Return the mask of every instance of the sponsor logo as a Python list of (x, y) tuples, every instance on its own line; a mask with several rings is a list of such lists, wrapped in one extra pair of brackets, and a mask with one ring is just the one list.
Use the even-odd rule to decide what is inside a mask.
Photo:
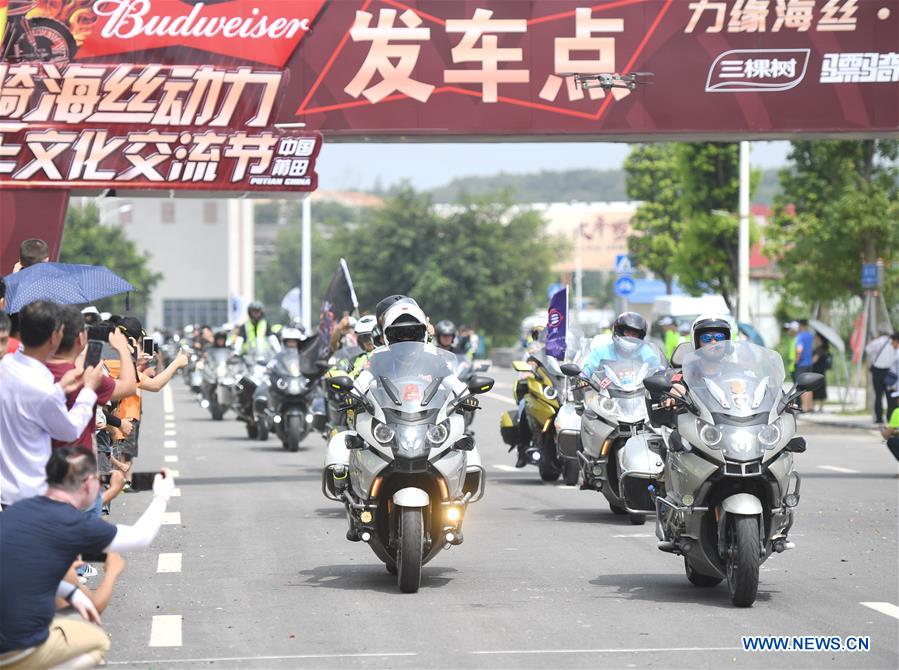
[(97, 19), (78, 53), (79, 58), (95, 57), (127, 52), (173, 47), (188, 47), (209, 52), (282, 67), (305, 34), (310, 31), (314, 20), (324, 4), (324, 0), (233, 0), (222, 2), (174, 2), (170, 0), (94, 0), (91, 10)]
[(824, 54), (820, 79), (820, 83), (894, 83), (899, 81), (899, 53), (893, 52), (887, 53), (866, 52), (862, 53), (830, 53)]
[(548, 316), (548, 325), (551, 327), (557, 327), (563, 322), (564, 318), (563, 314), (557, 309), (554, 308), (549, 311)]
[(404, 391), (403, 398), (404, 401), (416, 401), (420, 400), (420, 391), (418, 385), (414, 384), (407, 384)]
[(741, 49), (728, 51), (719, 55), (711, 66), (705, 88), (706, 92), (774, 92), (792, 89), (804, 79), (808, 65), (810, 49), (767, 49), (745, 50)]

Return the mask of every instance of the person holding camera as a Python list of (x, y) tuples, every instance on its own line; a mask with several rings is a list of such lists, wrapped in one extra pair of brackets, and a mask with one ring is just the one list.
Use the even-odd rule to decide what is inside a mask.
[[(64, 447), (53, 451), (46, 465), (47, 490), (45, 494), (16, 502), (0, 515), (0, 593), (0, 666), (6, 670), (54, 667), (92, 667), (102, 662), (111, 644), (100, 626), (101, 618), (91, 599), (75, 585), (63, 580), (74, 560), (81, 554), (137, 550), (149, 546), (157, 534), (175, 483), (166, 469), (154, 478), (152, 501), (135, 525), (113, 525), (83, 512), (94, 504), (98, 494), (97, 464), (93, 454), (74, 448)], [(71, 603), (84, 620), (56, 616), (56, 596)]]
[[(51, 452), (51, 439), (69, 441), (77, 440), (94, 416), (93, 408), (97, 398), (95, 390), (99, 387), (103, 373), (101, 367), (76, 368), (69, 371), (56, 383), (45, 363), (56, 351), (63, 336), (59, 305), (49, 301), (37, 301), (25, 306), (19, 313), (23, 349), (3, 358), (0, 379), (0, 503), (4, 508), (20, 500), (43, 493), (46, 483), (44, 467)], [(80, 388), (71, 409), (66, 405), (66, 394)]]

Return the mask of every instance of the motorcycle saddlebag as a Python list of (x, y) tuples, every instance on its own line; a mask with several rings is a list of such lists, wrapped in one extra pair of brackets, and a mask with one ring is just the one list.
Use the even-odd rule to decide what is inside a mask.
[(502, 413), (501, 417), (500, 426), (501, 435), (504, 443), (511, 446), (515, 446), (521, 441), (520, 436), (520, 430), (517, 415), (517, 410), (513, 410)]

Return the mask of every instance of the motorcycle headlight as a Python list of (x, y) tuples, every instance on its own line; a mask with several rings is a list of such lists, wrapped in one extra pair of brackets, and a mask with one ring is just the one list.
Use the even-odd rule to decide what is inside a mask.
[(746, 430), (735, 430), (730, 436), (730, 446), (737, 451), (744, 452), (750, 452), (756, 444), (757, 436), (753, 432)]
[(275, 383), (276, 383), (277, 388), (283, 391), (287, 389), (288, 385), (288, 381), (283, 378), (279, 377), (280, 378), (277, 378)]
[(289, 381), (288, 388), (289, 393), (293, 394), (297, 394), (301, 392), (302, 388), (302, 384), (300, 379), (294, 378)]
[(758, 435), (759, 442), (767, 448), (771, 448), (781, 440), (780, 418), (774, 423), (764, 426), (761, 430)]
[(722, 434), (720, 430), (713, 425), (702, 422), (702, 425), (699, 430), (699, 436), (708, 447), (713, 447), (719, 444), (722, 439)]
[(430, 427), (427, 432), (427, 437), (428, 441), (436, 445), (443, 443), (447, 439), (449, 431), (444, 422), (439, 424), (436, 424)]
[(558, 395), (558, 393), (554, 387), (550, 386), (543, 387), (543, 395), (549, 400), (554, 400)]
[(227, 364), (223, 363), (218, 365), (217, 371), (217, 375), (220, 376), (224, 376), (228, 374), (228, 369)]
[(389, 425), (378, 423), (373, 430), (373, 435), (380, 443), (385, 444), (391, 442), (394, 438), (395, 432)]

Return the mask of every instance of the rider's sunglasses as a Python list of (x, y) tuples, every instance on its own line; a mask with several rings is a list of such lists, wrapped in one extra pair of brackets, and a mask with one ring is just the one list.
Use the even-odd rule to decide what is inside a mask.
[(709, 344), (713, 342), (721, 342), (727, 339), (725, 334), (721, 332), (708, 332), (701, 334), (699, 339), (702, 344)]

